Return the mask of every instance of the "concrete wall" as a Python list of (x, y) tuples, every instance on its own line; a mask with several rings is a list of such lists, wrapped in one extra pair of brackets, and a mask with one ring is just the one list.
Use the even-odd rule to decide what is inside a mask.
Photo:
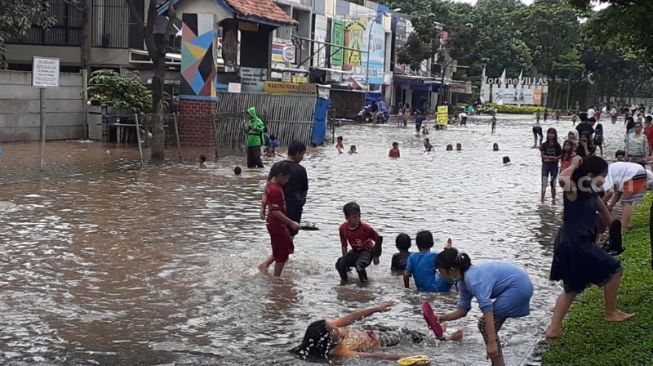
[[(0, 142), (17, 141), (31, 141), (39, 139), (40, 128), (39, 107), (39, 88), (31, 87), (31, 72), (11, 71), (0, 71)], [(46, 138), (49, 140), (79, 138), (83, 137), (85, 120), (83, 112), (82, 91), (83, 80), (81, 74), (60, 73), (60, 87), (45, 89), (45, 108)]]

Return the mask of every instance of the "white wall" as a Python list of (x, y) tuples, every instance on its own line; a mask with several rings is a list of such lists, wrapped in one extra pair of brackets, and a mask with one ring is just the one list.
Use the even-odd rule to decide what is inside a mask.
[[(17, 141), (31, 141), (39, 139), (40, 127), (40, 115), (39, 88), (31, 87), (31, 72), (15, 71), (0, 71), (0, 142)], [(84, 134), (84, 120), (82, 94), (82, 74), (60, 73), (60, 87), (45, 89), (45, 106), (46, 138), (50, 140), (63, 139), (82, 138)]]

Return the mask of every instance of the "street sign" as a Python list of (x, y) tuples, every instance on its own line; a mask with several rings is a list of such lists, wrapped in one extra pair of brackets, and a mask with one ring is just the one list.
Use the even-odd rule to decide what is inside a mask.
[(59, 64), (60, 60), (57, 58), (33, 57), (33, 64), (32, 85), (35, 87), (39, 87), (43, 88), (48, 87), (59, 87)]
[(437, 124), (440, 125), (447, 125), (448, 123), (448, 106), (444, 105), (446, 106), (438, 106), (437, 109)]

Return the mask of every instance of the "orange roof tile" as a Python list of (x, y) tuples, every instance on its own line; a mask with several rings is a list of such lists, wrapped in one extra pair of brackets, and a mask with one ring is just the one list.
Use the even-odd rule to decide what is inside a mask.
[(232, 7), (235, 11), (241, 15), (249, 17), (251, 16), (278, 23), (287, 24), (295, 24), (296, 21), (271, 0), (225, 0), (228, 5)]

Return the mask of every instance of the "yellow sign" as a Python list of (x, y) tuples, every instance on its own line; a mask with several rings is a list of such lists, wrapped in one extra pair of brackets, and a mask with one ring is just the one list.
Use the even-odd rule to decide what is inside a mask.
[(438, 106), (437, 109), (437, 124), (440, 125), (447, 125), (448, 123), (448, 106)]
[(317, 94), (317, 89), (315, 84), (301, 84), (282, 82), (266, 81), (264, 85), (264, 90), (266, 93), (277, 94)]

